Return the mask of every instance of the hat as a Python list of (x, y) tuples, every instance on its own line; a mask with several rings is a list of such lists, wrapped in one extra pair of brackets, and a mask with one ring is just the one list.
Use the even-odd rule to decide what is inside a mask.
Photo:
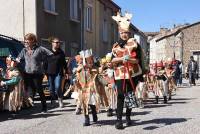
[(168, 64), (172, 64), (173, 60), (172, 58), (168, 58), (166, 63)]
[(131, 22), (130, 23), (132, 16), (132, 14), (126, 12), (124, 16), (121, 16), (119, 12), (118, 11), (117, 16), (112, 16), (113, 20), (115, 20), (117, 22), (119, 30), (119, 32), (129, 32), (129, 29)]
[(111, 53), (107, 53), (106, 56), (106, 61), (109, 62), (111, 61), (112, 57), (112, 51)]
[(91, 58), (92, 56), (92, 49), (86, 49), (88, 50), (83, 50), (79, 52), (80, 56), (83, 60), (83, 65), (86, 65), (86, 58)]
[(164, 67), (163, 62), (161, 61), (157, 63), (157, 67)]

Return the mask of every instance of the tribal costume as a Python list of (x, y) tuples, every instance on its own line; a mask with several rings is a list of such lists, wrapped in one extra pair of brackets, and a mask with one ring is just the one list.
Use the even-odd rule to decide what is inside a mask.
[[(99, 109), (101, 101), (102, 100), (107, 103), (108, 106), (108, 102), (104, 100), (107, 99), (106, 96), (106, 94), (104, 88), (99, 84), (97, 79), (98, 69), (94, 66), (94, 62), (92, 54), (92, 50), (86, 50), (80, 52), (80, 56), (81, 56), (83, 60), (83, 64), (78, 66), (77, 71), (78, 75), (77, 76), (78, 83), (80, 84), (81, 90), (81, 98), (83, 105), (83, 109), (85, 117), (85, 121), (83, 125), (85, 126), (89, 126), (90, 125), (89, 114), (89, 105), (92, 111), (93, 120), (95, 123), (98, 119), (97, 118), (97, 112)], [(99, 96), (103, 96), (103, 99), (99, 99), (102, 98)]]
[(157, 63), (156, 69), (157, 67), (157, 69), (155, 77), (156, 81), (155, 79), (155, 86), (154, 90), (156, 99), (156, 103), (158, 104), (159, 97), (163, 97), (164, 99), (164, 103), (167, 103), (168, 85), (168, 81), (164, 67), (162, 60), (161, 62)]
[(4, 110), (7, 110), (16, 112), (20, 110), (22, 105), (22, 89), (23, 89), (21, 77), (20, 73), (16, 67), (15, 66), (15, 62), (10, 59), (12, 58), (8, 57), (6, 60), (7, 64), (7, 67), (6, 72), (4, 76), (5, 79), (1, 81), (1, 86), (6, 86), (7, 88), (7, 90), (4, 95)]
[(117, 16), (113, 16), (113, 19), (117, 22), (119, 26), (120, 38), (121, 38), (118, 42), (113, 45), (112, 52), (114, 56), (113, 60), (112, 61), (114, 68), (114, 74), (116, 82), (118, 95), (117, 98), (117, 121), (115, 125), (116, 129), (123, 129), (122, 116), (123, 112), (124, 100), (126, 100), (126, 116), (127, 126), (131, 125), (131, 119), (130, 119), (132, 107), (137, 105), (135, 97), (135, 89), (139, 81), (143, 81), (143, 79), (142, 74), (143, 74), (145, 70), (144, 57), (143, 52), (140, 45), (138, 44), (134, 38), (130, 38), (130, 30), (129, 32), (130, 21), (132, 17), (132, 14), (129, 14), (127, 12), (123, 18), (119, 13)]

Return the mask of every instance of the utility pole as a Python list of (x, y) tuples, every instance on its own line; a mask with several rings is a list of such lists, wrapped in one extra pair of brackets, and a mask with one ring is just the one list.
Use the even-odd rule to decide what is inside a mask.
[(23, 21), (23, 38), (25, 35), (25, 1), (24, 0), (22, 1), (23, 7), (23, 19), (22, 17)]

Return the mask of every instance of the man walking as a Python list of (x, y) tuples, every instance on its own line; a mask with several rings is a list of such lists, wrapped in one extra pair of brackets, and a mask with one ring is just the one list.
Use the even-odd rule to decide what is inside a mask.
[(190, 60), (188, 64), (187, 72), (189, 73), (189, 82), (190, 86), (192, 84), (195, 86), (196, 85), (195, 80), (196, 76), (197, 77), (199, 69), (198, 66), (197, 62), (195, 61), (193, 56), (190, 56)]

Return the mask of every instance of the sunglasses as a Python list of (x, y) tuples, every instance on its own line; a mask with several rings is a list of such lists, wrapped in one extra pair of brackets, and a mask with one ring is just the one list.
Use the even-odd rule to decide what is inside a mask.
[(52, 42), (58, 44), (61, 42), (59, 41), (55, 41), (57, 42)]

